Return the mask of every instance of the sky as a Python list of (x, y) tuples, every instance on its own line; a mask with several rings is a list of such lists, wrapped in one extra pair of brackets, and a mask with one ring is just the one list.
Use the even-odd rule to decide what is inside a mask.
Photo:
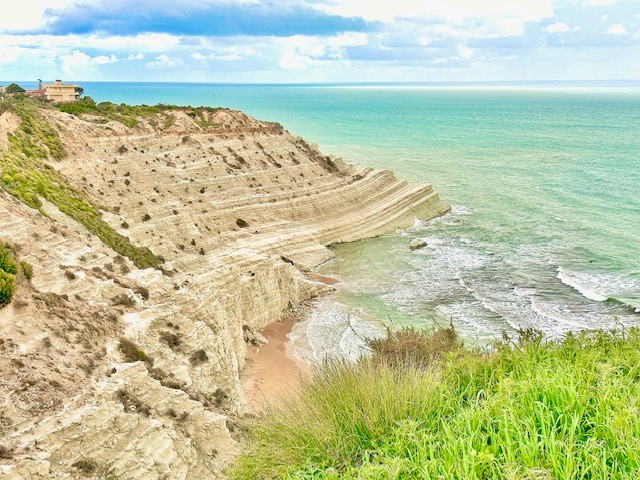
[(318, 82), (411, 82), (581, 80), (640, 79), (640, 0), (218, 0), (20, 0), (17, 7), (3, 8), (0, 17), (0, 81), (62, 78), (71, 81), (157, 81), (291, 83)]

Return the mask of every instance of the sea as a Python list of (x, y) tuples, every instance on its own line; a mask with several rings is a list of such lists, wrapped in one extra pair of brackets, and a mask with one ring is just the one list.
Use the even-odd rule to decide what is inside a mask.
[[(318, 144), (321, 150), (350, 162), (393, 170), (399, 178), (432, 184), (452, 209), (448, 215), (429, 221), (415, 221), (411, 227), (382, 237), (332, 247), (336, 257), (320, 267), (319, 272), (339, 279), (337, 294), (319, 299), (309, 314), (289, 335), (297, 356), (313, 363), (334, 356), (355, 359), (366, 351), (366, 339), (384, 334), (385, 329), (409, 326), (429, 329), (453, 324), (467, 344), (483, 345), (524, 328), (540, 329), (548, 338), (559, 338), (571, 331), (640, 327), (640, 82), (584, 82), (250, 85), (155, 83), (83, 83), (85, 93), (97, 101), (223, 106), (244, 111), (260, 119), (280, 122), (291, 132)], [(426, 247), (412, 252), (408, 246), (417, 238), (426, 241)]]

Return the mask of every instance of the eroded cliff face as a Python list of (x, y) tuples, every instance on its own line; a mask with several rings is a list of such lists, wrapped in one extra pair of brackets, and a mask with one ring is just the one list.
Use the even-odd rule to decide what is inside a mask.
[[(332, 287), (309, 280), (302, 274), (332, 256), (326, 245), (374, 236), (410, 224), (415, 217), (430, 218), (445, 213), (449, 208), (428, 185), (417, 185), (396, 179), (392, 173), (348, 164), (320, 153), (315, 146), (286, 132), (277, 124), (260, 122), (237, 111), (221, 110), (210, 112), (205, 125), (192, 119), (186, 110), (173, 110), (171, 123), (153, 117), (140, 120), (136, 129), (90, 116), (79, 118), (51, 109), (40, 112), (61, 135), (68, 156), (62, 160), (48, 162), (74, 186), (103, 208), (102, 218), (119, 233), (165, 259), (161, 269), (138, 269), (129, 259), (115, 253), (82, 225), (47, 201), (38, 212), (0, 189), (0, 240), (9, 241), (34, 268), (33, 280), (20, 284), (11, 304), (0, 310), (0, 437), (0, 477), (9, 479), (62, 478), (219, 479), (240, 448), (234, 438), (235, 418), (246, 413), (239, 377), (247, 352), (244, 330), (257, 330)], [(16, 127), (16, 119), (7, 113), (0, 125), (0, 138)]]

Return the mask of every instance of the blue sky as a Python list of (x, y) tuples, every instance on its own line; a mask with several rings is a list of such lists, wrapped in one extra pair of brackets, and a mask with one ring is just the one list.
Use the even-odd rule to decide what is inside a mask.
[(20, 8), (3, 9), (0, 19), (0, 80), (48, 79), (128, 81), (287, 82), (484, 81), (640, 79), (640, 0), (320, 0), (20, 0)]

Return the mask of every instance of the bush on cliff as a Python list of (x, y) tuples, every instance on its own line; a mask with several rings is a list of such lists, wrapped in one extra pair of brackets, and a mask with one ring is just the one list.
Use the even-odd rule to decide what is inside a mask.
[(10, 303), (13, 297), (16, 285), (15, 275), (19, 273), (19, 264), (16, 258), (16, 254), (15, 250), (10, 244), (0, 241), (0, 309)]
[[(637, 479), (640, 469), (640, 332), (634, 330), (624, 333), (585, 333), (547, 344), (537, 332), (524, 332), (520, 342), (502, 342), (492, 353), (471, 351), (460, 347), (450, 332), (400, 334), (387, 340), (384, 348), (374, 347), (373, 355), (354, 364), (330, 363), (321, 368), (315, 376), (303, 382), (298, 396), (271, 407), (250, 429), (250, 447), (230, 473), (236, 479), (280, 478), (285, 479), (624, 479)], [(396, 343), (409, 340), (427, 355), (403, 354), (410, 351)]]
[(14, 293), (15, 289), (15, 277), (12, 275), (0, 269), (0, 308), (10, 303)]
[(9, 274), (15, 275), (18, 271), (18, 263), (15, 259), (15, 253), (13, 249), (9, 244), (0, 241), (0, 270), (1, 270)]

